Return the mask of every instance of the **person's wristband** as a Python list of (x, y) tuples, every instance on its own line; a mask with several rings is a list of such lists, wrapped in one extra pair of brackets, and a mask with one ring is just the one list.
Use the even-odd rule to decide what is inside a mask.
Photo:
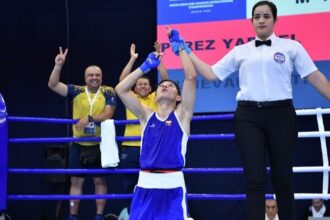
[(183, 49), (187, 52), (188, 56), (191, 52), (191, 49), (189, 48), (185, 41), (183, 41), (182, 43)]
[(150, 68), (145, 62), (139, 67), (144, 74), (147, 74), (150, 70)]
[(90, 115), (88, 115), (88, 122), (94, 122), (94, 118)]

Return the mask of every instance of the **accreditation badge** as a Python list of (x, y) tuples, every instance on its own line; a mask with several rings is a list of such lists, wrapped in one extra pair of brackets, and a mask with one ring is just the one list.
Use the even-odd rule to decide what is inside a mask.
[(85, 127), (84, 132), (86, 135), (93, 136), (96, 134), (96, 127), (95, 122), (89, 122), (87, 126)]

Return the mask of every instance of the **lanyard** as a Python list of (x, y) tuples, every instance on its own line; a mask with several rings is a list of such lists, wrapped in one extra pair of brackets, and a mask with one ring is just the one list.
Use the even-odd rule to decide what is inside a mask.
[(92, 100), (91, 100), (89, 91), (88, 90), (87, 85), (85, 89), (85, 90), (88, 101), (90, 105), (90, 111), (89, 115), (92, 115), (92, 110), (94, 102), (95, 104), (96, 98), (97, 97), (101, 87), (100, 86), (97, 92), (96, 92)]

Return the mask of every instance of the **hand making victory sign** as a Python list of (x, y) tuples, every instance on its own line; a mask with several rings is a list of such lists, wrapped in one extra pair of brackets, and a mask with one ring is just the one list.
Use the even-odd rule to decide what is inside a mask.
[(59, 53), (55, 58), (55, 64), (58, 65), (63, 65), (65, 62), (66, 56), (68, 52), (68, 49), (65, 49), (64, 54), (63, 51), (62, 47), (59, 47)]

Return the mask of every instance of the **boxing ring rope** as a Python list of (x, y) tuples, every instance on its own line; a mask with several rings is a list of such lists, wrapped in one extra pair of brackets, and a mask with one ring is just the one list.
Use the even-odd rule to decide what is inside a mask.
[[(131, 198), (133, 194), (115, 194), (93, 195), (6, 195), (7, 187), (6, 183), (7, 177), (7, 173), (14, 174), (22, 174), (26, 173), (35, 174), (101, 174), (111, 174), (134, 173), (138, 173), (139, 169), (95, 169), (91, 170), (87, 169), (39, 169), (7, 168), (7, 153), (8, 143), (12, 144), (29, 143), (56, 143), (97, 141), (101, 141), (100, 137), (69, 138), (65, 137), (49, 138), (50, 137), (36, 138), (12, 138), (8, 139), (8, 121), (13, 122), (53, 123), (58, 124), (76, 123), (79, 120), (69, 119), (43, 118), (31, 117), (13, 117), (7, 115), (6, 108), (3, 98), (0, 93), (0, 157), (0, 179), (5, 181), (0, 186), (0, 210), (6, 210), (6, 200), (51, 200), (88, 199), (124, 199)], [(308, 199), (317, 198), (330, 199), (330, 194), (328, 193), (329, 185), (329, 171), (330, 171), (326, 141), (326, 137), (330, 137), (330, 132), (324, 130), (323, 114), (330, 114), (330, 109), (326, 109), (316, 108), (318, 109), (301, 110), (297, 110), (297, 115), (316, 115), (319, 131), (305, 132), (299, 132), (298, 138), (320, 138), (323, 166), (299, 167), (293, 167), (293, 173), (318, 172), (323, 172), (322, 193), (295, 193), (295, 199)], [(245, 199), (245, 194), (188, 194), (188, 199), (203, 200), (241, 200)], [(183, 172), (189, 174), (196, 173), (219, 174), (227, 173), (234, 174), (243, 174), (243, 168), (233, 168), (184, 168)], [(189, 140), (230, 140), (234, 139), (234, 134), (196, 134), (189, 136)], [(233, 114), (216, 115), (194, 116), (192, 121), (215, 120), (229, 120), (233, 118)], [(138, 120), (116, 120), (114, 125), (137, 124)], [(140, 140), (140, 137), (124, 137), (117, 136), (116, 141), (132, 140)], [(266, 194), (266, 198), (274, 198), (274, 194)]]

